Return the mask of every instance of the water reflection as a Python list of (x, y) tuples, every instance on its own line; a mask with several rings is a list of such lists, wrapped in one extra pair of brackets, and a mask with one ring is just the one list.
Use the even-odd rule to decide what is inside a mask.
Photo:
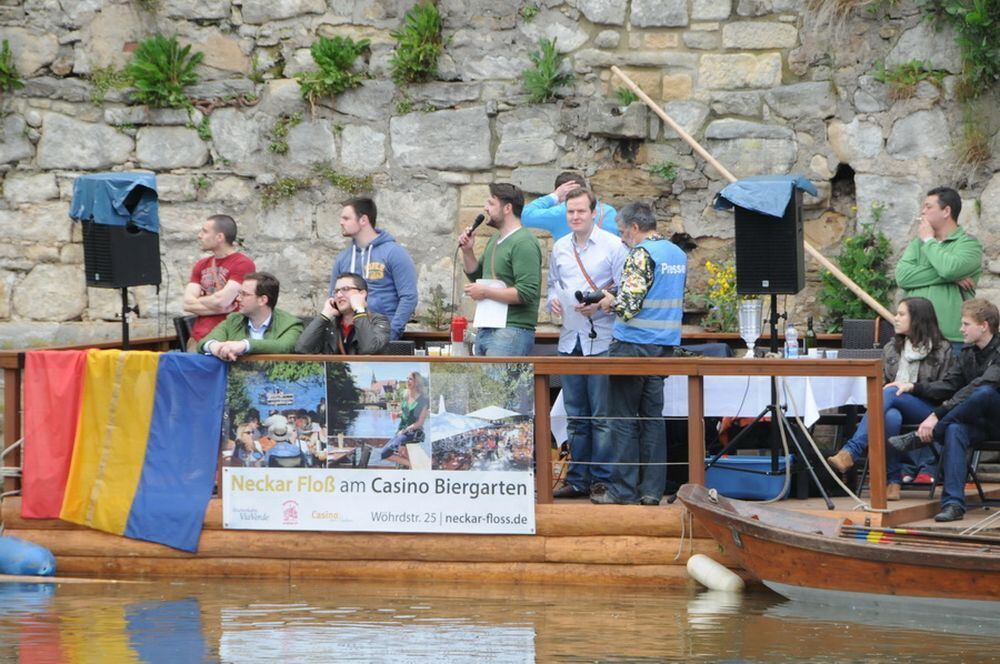
[(953, 622), (945, 629), (930, 616), (885, 620), (883, 613), (836, 609), (786, 601), (765, 591), (745, 595), (675, 589), (454, 585), (397, 583), (313, 582), (156, 581), (133, 584), (0, 584), (0, 662), (233, 662), (256, 661), (456, 662), (697, 661), (881, 661), (916, 658), (922, 661), (988, 661), (1000, 632), (987, 619), (965, 625)]

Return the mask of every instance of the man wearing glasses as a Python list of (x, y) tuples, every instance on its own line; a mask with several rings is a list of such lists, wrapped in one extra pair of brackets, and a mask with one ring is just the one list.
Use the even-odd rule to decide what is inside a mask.
[(265, 272), (253, 272), (245, 276), (237, 297), (238, 311), (230, 314), (199, 343), (198, 350), (226, 361), (233, 361), (243, 354), (290, 354), (302, 332), (303, 324), (296, 316), (276, 308), (279, 292), (279, 282), (272, 274)]
[(361, 275), (354, 273), (343, 273), (336, 278), (332, 294), (326, 301), (319, 315), (313, 319), (305, 329), (295, 346), (295, 352), (302, 354), (360, 354), (367, 355), (383, 353), (388, 345), (391, 333), (391, 324), (387, 317), (367, 309), (368, 283)]

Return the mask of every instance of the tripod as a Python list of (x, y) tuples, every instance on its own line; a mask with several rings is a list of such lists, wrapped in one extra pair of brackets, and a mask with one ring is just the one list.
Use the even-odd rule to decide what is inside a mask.
[[(792, 445), (819, 490), (828, 510), (833, 510), (835, 506), (819, 479), (795, 434), (794, 429), (778, 400), (777, 382), (776, 377), (770, 375), (770, 402), (754, 419), (752, 423), (741, 431), (704, 465), (706, 470), (716, 464), (718, 460), (736, 447), (741, 439), (751, 430), (752, 426), (770, 416), (770, 427), (771, 468), (768, 472), (741, 468), (732, 470), (739, 472), (745, 472), (773, 476), (779, 473), (780, 440), (783, 432)], [(787, 318), (787, 313), (777, 314), (777, 294), (771, 294), (769, 323), (770, 327), (770, 344), (772, 353), (778, 353), (778, 322), (780, 318)]]

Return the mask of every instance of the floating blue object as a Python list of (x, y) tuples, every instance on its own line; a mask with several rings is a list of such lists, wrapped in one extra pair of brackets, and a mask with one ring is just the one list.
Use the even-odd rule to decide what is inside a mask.
[(0, 573), (13, 575), (52, 576), (56, 571), (56, 562), (52, 553), (44, 547), (12, 536), (0, 536)]

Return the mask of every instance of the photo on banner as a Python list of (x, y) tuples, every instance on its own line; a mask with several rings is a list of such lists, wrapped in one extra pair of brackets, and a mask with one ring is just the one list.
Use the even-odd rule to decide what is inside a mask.
[(430, 470), (431, 442), (426, 435), (429, 407), (430, 364), (424, 362), (328, 362), (326, 366), (327, 401), (330, 405), (327, 418), (329, 445), (327, 457), (327, 467), (381, 468)]
[(533, 461), (533, 376), (532, 365), (526, 363), (496, 364), (435, 363), (431, 369), (431, 403), (436, 405), (430, 416), (430, 438), (433, 446), (432, 467), (436, 470), (465, 471), (525, 471), (531, 469)]
[(233, 467), (322, 467), (326, 464), (327, 379), (323, 362), (280, 362), (235, 362), (229, 372), (223, 428), (223, 465)]

